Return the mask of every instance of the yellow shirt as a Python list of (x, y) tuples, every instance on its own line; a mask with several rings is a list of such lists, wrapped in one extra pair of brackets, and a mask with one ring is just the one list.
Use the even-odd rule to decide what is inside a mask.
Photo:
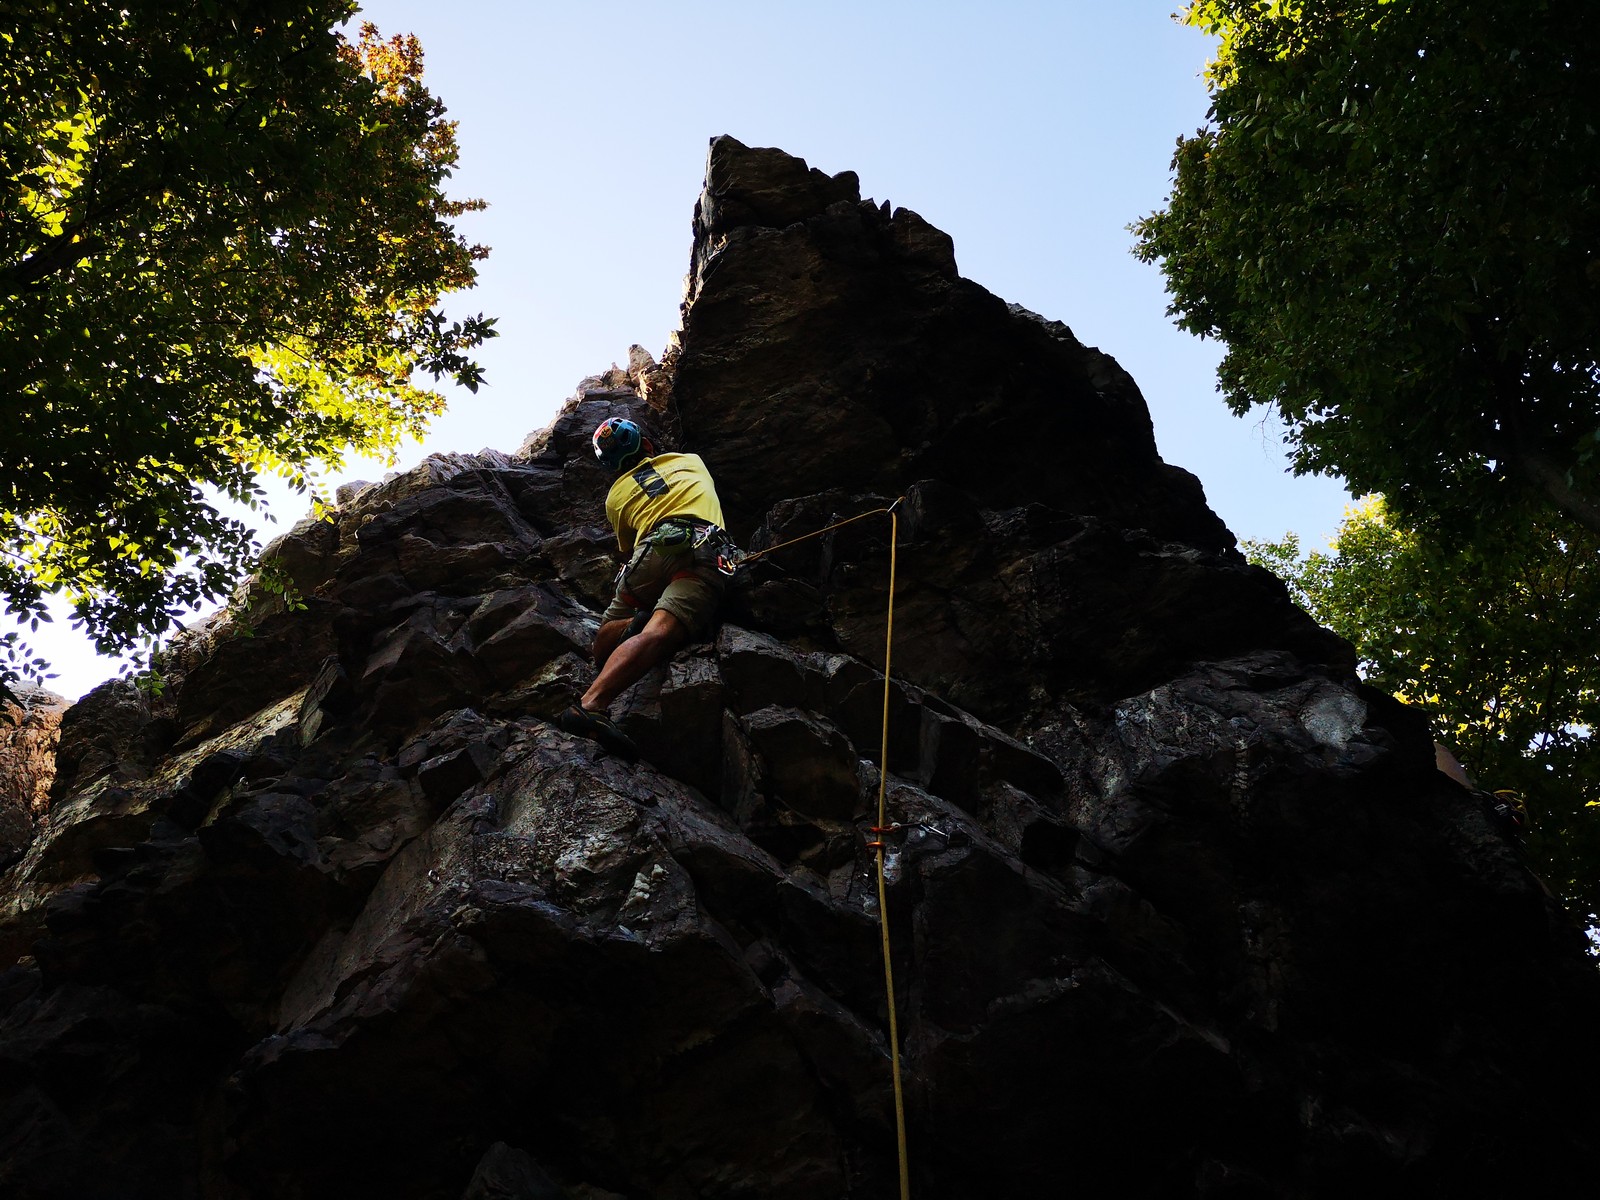
[(675, 516), (693, 516), (723, 527), (724, 519), (713, 481), (702, 459), (694, 454), (664, 453), (643, 461), (618, 477), (609, 490), (606, 501), (606, 516), (616, 533), (619, 547), (624, 554), (630, 553), (639, 534), (647, 532), (664, 519)]

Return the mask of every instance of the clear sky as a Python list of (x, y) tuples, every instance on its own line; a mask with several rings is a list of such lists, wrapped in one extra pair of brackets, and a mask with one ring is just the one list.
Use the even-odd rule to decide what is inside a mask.
[[(414, 32), (424, 44), (426, 81), (458, 121), (461, 162), (451, 194), (486, 198), (489, 210), (463, 218), (466, 236), (493, 248), (475, 290), (446, 300), (447, 312), (498, 315), (501, 337), (482, 348), (489, 383), (475, 395), (457, 390), (425, 443), (402, 448), (401, 468), (434, 451), (514, 450), (529, 431), (544, 426), (581, 378), (625, 361), (632, 342), (659, 355), (675, 325), (690, 248), (690, 219), (711, 137), (727, 133), (750, 145), (778, 146), (829, 173), (856, 170), (864, 196), (912, 209), (953, 237), (960, 272), (1003, 298), (1068, 324), (1080, 339), (1111, 354), (1134, 376), (1149, 404), (1162, 457), (1199, 475), (1211, 505), (1239, 537), (1275, 537), (1292, 528), (1314, 546), (1334, 532), (1348, 498), (1335, 480), (1291, 478), (1272, 422), (1231, 416), (1214, 390), (1219, 347), (1178, 331), (1167, 316), (1160, 271), (1133, 258), (1127, 224), (1164, 204), (1174, 140), (1204, 124), (1207, 100), (1201, 73), (1214, 43), (1170, 18), (1176, 0), (853, 0), (678, 0), (563, 0), (370, 0), (361, 13), (384, 33)], [(74, 697), (117, 670), (58, 624), (36, 644), (57, 663), (56, 690)], [(379, 478), (385, 467), (356, 463), (339, 478)], [(277, 507), (284, 528), (305, 511), (293, 496)]]

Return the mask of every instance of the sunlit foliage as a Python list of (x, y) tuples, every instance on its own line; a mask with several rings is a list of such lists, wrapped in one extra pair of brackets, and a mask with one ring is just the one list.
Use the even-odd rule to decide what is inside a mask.
[[(113, 652), (165, 627), (179, 610), (226, 594), (257, 549), (246, 527), (221, 515), (210, 496), (255, 502), (258, 473), (275, 471), (303, 489), (313, 469), (336, 467), (348, 450), (384, 454), (442, 409), (442, 397), (411, 382), (416, 369), (476, 388), (482, 375), (468, 353), (493, 331), (481, 316), (450, 322), (437, 307), (441, 293), (470, 286), (483, 251), (458, 235), (453, 220), (482, 202), (449, 200), (443, 190), (458, 156), (453, 124), (422, 82), (422, 50), (413, 37), (381, 38), (369, 24), (352, 43), (337, 30), (356, 10), (348, 0), (224, 4), (199, 0), (127, 5), (112, 0), (0, 1), (0, 454), (0, 603), (24, 622), (40, 618), (46, 593), (66, 595), (102, 651)], [(34, 664), (16, 641), (0, 661), (0, 681)]]
[(1367, 679), (1427, 712), (1439, 737), (1485, 788), (1514, 788), (1526, 794), (1535, 819), (1530, 845), (1551, 885), (1591, 914), (1600, 913), (1600, 654), (1600, 537), (1552, 530), (1548, 525), (1509, 524), (1468, 544), (1450, 544), (1409, 527), (1376, 498), (1348, 512), (1330, 552), (1302, 555), (1294, 534), (1274, 543), (1245, 543), (1247, 556), (1281, 576), (1306, 611), (1356, 645)]

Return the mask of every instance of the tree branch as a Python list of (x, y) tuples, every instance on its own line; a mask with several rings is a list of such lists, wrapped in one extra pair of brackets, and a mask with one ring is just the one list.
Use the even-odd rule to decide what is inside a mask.
[(1547, 454), (1536, 447), (1525, 444), (1512, 429), (1507, 442), (1507, 461), (1509, 466), (1545, 496), (1560, 511), (1592, 532), (1600, 533), (1600, 502), (1571, 484), (1566, 470)]
[(92, 254), (99, 252), (106, 245), (101, 238), (91, 234), (78, 240), (75, 233), (63, 232), (42, 248), (23, 260), (0, 269), (0, 282), (13, 286), (28, 287)]
[(1600, 533), (1600, 500), (1571, 484), (1567, 470), (1528, 431), (1523, 418), (1521, 369), (1511, 362), (1502, 360), (1493, 348), (1493, 340), (1481, 316), (1470, 319), (1471, 346), (1490, 381), (1499, 427), (1495, 454), (1513, 475), (1545, 498), (1559, 511), (1592, 532)]

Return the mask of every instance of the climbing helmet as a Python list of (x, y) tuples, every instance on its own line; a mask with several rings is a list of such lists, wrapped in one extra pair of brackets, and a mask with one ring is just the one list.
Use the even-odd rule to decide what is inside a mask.
[(639, 426), (630, 419), (613, 417), (602, 422), (594, 431), (592, 442), (597, 459), (608, 470), (619, 471), (632, 464), (633, 460), (644, 451), (646, 441)]

